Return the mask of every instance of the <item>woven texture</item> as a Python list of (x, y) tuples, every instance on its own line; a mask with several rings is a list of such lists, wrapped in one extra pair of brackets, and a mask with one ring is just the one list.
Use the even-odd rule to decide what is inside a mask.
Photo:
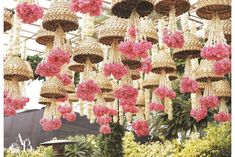
[(11, 29), (13, 25), (13, 17), (12, 19), (13, 15), (13, 12), (9, 10), (4, 8), (4, 32)]
[(103, 92), (108, 92), (112, 91), (112, 85), (110, 81), (109, 82), (108, 78), (105, 77), (102, 73), (98, 73), (98, 74), (95, 78), (95, 80), (97, 84), (102, 91)]
[(141, 67), (141, 63), (139, 59), (135, 60), (131, 60), (126, 57), (127, 56), (122, 55), (122, 62), (124, 65), (132, 70), (133, 70), (137, 69)]
[(78, 18), (75, 13), (71, 11), (70, 6), (68, 2), (54, 2), (56, 3), (52, 3), (50, 8), (47, 11), (43, 19), (42, 25), (44, 29), (52, 31), (55, 31), (58, 27), (58, 25), (61, 25), (62, 29), (63, 27), (64, 32), (67, 32), (76, 30), (78, 27)]
[(66, 86), (64, 87), (66, 92), (69, 93), (75, 93), (75, 87), (74, 83), (72, 83), (68, 86)]
[(69, 64), (68, 67), (69, 70), (79, 73), (84, 71), (84, 64), (78, 63), (77, 63), (72, 60)]
[(42, 28), (40, 28), (37, 33), (36, 37), (35, 41), (36, 39), (36, 42), (42, 45), (47, 45), (49, 43), (53, 43), (54, 41), (54, 32), (49, 31)]
[(227, 41), (227, 43), (229, 43), (230, 45), (231, 41), (231, 19), (227, 20), (225, 20), (224, 23), (224, 34)]
[(42, 97), (40, 97), (39, 100), (39, 104), (48, 105), (50, 105), (52, 100), (48, 98)]
[(156, 0), (155, 3), (155, 10), (156, 12), (166, 16), (169, 16), (169, 13), (171, 9), (171, 6), (174, 6), (176, 10), (176, 16), (178, 16), (188, 11), (189, 11), (190, 7), (190, 4), (188, 0)]
[(150, 89), (152, 89), (158, 86), (159, 84), (159, 75), (154, 73), (148, 73), (150, 74), (146, 74), (143, 81), (143, 88)]
[(68, 96), (70, 102), (78, 102), (78, 98), (77, 98), (75, 93), (69, 93)]
[(130, 72), (132, 80), (136, 80), (140, 79), (141, 75), (140, 77), (140, 72), (137, 70), (131, 70), (128, 72)]
[(141, 90), (139, 90), (136, 103), (136, 106), (140, 107), (145, 106), (145, 99), (144, 92)]
[(113, 102), (115, 99), (113, 93), (114, 92), (105, 92), (104, 94), (103, 92), (103, 97), (106, 102)]
[(231, 16), (231, 0), (199, 0), (196, 5), (197, 10), (196, 13), (198, 16), (204, 19), (210, 20), (214, 17), (215, 13), (219, 16), (221, 20), (229, 19)]
[(177, 79), (178, 77), (176, 70), (175, 72), (170, 73), (168, 74), (170, 82), (171, 81), (173, 81)]
[(229, 82), (226, 80), (219, 80), (221, 81), (213, 82), (212, 83), (212, 88), (215, 95), (221, 97), (226, 97), (224, 98), (229, 97), (227, 98), (231, 97), (231, 90)]
[(139, 28), (139, 29), (144, 37), (145, 39), (146, 37), (147, 41), (151, 42), (153, 44), (157, 43), (158, 39), (157, 31), (155, 27), (153, 22), (149, 19), (143, 19), (140, 21)]
[(112, 41), (119, 41), (117, 42), (123, 41), (126, 33), (127, 27), (127, 20), (125, 19), (120, 18), (113, 16), (111, 17), (105, 21), (104, 26), (103, 24), (99, 30), (98, 37), (100, 43), (107, 45), (108, 45), (112, 46), (110, 45), (114, 42)]
[(137, 1), (135, 0), (112, 0), (112, 6), (111, 10), (114, 15), (122, 18), (129, 18), (131, 14), (133, 9), (136, 8), (137, 4)]
[(100, 45), (94, 38), (90, 37), (83, 37), (85, 38), (81, 41), (80, 42), (74, 51), (73, 58), (74, 61), (78, 63), (85, 63), (87, 59), (88, 57), (92, 63), (98, 63), (102, 61), (103, 61), (103, 53), (102, 49)]

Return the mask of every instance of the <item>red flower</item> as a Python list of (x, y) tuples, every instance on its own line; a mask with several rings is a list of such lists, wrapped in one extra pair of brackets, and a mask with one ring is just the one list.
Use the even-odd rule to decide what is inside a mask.
[(219, 102), (220, 102), (218, 97), (216, 96), (204, 96), (202, 97), (201, 97), (199, 101), (202, 106), (206, 108), (213, 109), (218, 106)]
[(101, 117), (108, 113), (109, 109), (108, 107), (101, 105), (97, 105), (93, 107), (93, 111), (96, 116), (97, 117)]
[(63, 116), (63, 118), (70, 122), (77, 120), (76, 119), (76, 113), (72, 112), (68, 113), (65, 113)]
[(62, 123), (61, 119), (57, 118), (59, 119), (46, 119), (42, 118), (40, 121), (40, 123), (44, 131), (50, 131), (57, 130), (61, 127)]
[(160, 111), (164, 111), (164, 105), (163, 105), (159, 103), (150, 103), (148, 107), (149, 107), (150, 111), (154, 111), (159, 112)]
[(104, 75), (107, 77), (111, 75), (113, 75), (116, 80), (120, 80), (122, 77), (128, 73), (128, 71), (122, 64), (114, 63), (108, 63), (110, 64), (105, 64), (104, 67)]
[(188, 77), (183, 77), (180, 83), (180, 89), (181, 93), (196, 93), (199, 89), (199, 85), (197, 81), (195, 80), (193, 80)]
[(137, 30), (135, 26), (131, 26), (128, 30), (128, 34), (131, 35), (129, 36), (135, 39), (136, 38)]
[(123, 111), (126, 113), (129, 112), (133, 114), (140, 112), (139, 111), (139, 110), (136, 106), (132, 106), (124, 105), (126, 106), (121, 106), (123, 107)]
[(131, 106), (135, 105), (137, 98), (138, 94), (138, 90), (135, 88), (131, 86), (127, 85), (123, 85), (123, 86), (115, 91), (114, 94), (115, 97), (120, 100), (120, 105), (122, 106), (126, 105)]
[(215, 74), (218, 75), (226, 75), (231, 73), (231, 60), (227, 58), (224, 59), (216, 62), (215, 61), (213, 68)]
[(137, 55), (137, 57), (142, 58), (147, 58), (148, 56), (148, 49), (149, 51), (152, 47), (152, 43), (145, 40), (143, 40), (141, 41), (137, 43), (136, 42), (133, 48), (133, 50)]
[(169, 30), (168, 29), (164, 29), (163, 36), (163, 42), (170, 48), (182, 48), (184, 45), (184, 37), (182, 33), (182, 32), (177, 31), (173, 33)]
[(149, 135), (149, 128), (147, 122), (148, 121), (142, 120), (139, 120), (135, 121), (132, 125), (132, 127), (137, 135), (137, 136), (141, 137), (139, 136), (145, 136)]
[(111, 128), (107, 125), (102, 125), (100, 128), (100, 133), (105, 134), (110, 134), (111, 132)]
[(118, 47), (119, 51), (124, 55), (128, 57), (127, 58), (132, 60), (136, 59), (137, 55), (137, 53), (133, 50), (134, 48), (135, 43), (131, 41), (123, 41), (125, 42), (121, 42)]
[(61, 80), (64, 86), (67, 86), (71, 84), (72, 82), (72, 80), (68, 74), (61, 74), (63, 75), (59, 74), (58, 73), (57, 78)]
[(149, 59), (145, 59), (141, 64), (141, 66), (139, 70), (144, 72), (145, 73), (149, 74), (147, 73), (151, 72), (152, 68), (152, 64), (151, 59), (147, 58)]
[(36, 74), (41, 76), (44, 77), (51, 77), (57, 75), (60, 71), (60, 67), (53, 64), (50, 64), (46, 62), (44, 62), (39, 64), (38, 64), (35, 72)]
[(203, 119), (207, 116), (207, 109), (203, 107), (204, 108), (196, 109), (192, 109), (190, 113), (191, 116), (198, 122)]
[(230, 113), (222, 112), (217, 113), (219, 114), (214, 115), (214, 119), (219, 122), (224, 122), (231, 121), (231, 114)]
[(98, 117), (96, 121), (98, 124), (103, 125), (109, 125), (111, 123), (112, 119), (110, 116), (101, 116), (103, 117)]
[(47, 62), (50, 64), (57, 65), (55, 66), (61, 67), (63, 65), (67, 63), (67, 65), (70, 61), (70, 57), (71, 57), (70, 53), (63, 50), (59, 48), (54, 48), (56, 49), (53, 49), (51, 53), (48, 55)]
[(165, 99), (163, 98), (167, 97), (171, 99), (174, 99), (176, 97), (176, 93), (172, 90), (165, 87), (160, 87), (159, 85), (159, 87), (155, 89), (154, 93), (160, 97), (160, 99)]
[(60, 105), (58, 109), (58, 111), (62, 114), (60, 115), (64, 115), (64, 114), (72, 112), (72, 108), (73, 107), (69, 106)]

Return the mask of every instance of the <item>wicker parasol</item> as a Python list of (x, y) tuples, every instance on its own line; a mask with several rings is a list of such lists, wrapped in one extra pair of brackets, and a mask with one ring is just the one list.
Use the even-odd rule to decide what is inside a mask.
[(42, 97), (40, 97), (39, 100), (39, 104), (48, 105), (50, 105), (52, 100), (48, 98)]
[(137, 80), (141, 78), (140, 73), (138, 70), (131, 70), (129, 71), (131, 76), (132, 80)]
[(147, 41), (151, 42), (153, 44), (157, 43), (158, 39), (157, 31), (154, 25), (153, 21), (152, 21), (149, 19), (141, 19), (140, 23), (139, 24), (139, 29), (143, 37), (147, 39)]
[(102, 92), (109, 92), (113, 90), (111, 82), (107, 79), (109, 78), (107, 78), (102, 74), (104, 73), (98, 73), (95, 80), (97, 84), (98, 85)]
[(227, 20), (225, 20), (224, 23), (224, 34), (228, 44), (232, 43), (231, 42), (231, 19)]
[(54, 32), (49, 31), (42, 28), (40, 28), (37, 33), (36, 37), (35, 41), (36, 39), (36, 42), (42, 45), (47, 45), (49, 43), (53, 43), (54, 41)]
[(158, 86), (159, 86), (159, 75), (154, 73), (148, 73), (150, 74), (146, 74), (143, 81), (143, 88), (148, 89), (152, 89)]
[(212, 83), (212, 88), (214, 92), (215, 95), (221, 98), (230, 98), (231, 96), (231, 90), (229, 82), (226, 80), (219, 80), (221, 81), (213, 82)]
[(12, 18), (14, 14), (12, 10), (11, 12), (9, 9), (4, 8), (4, 32), (5, 32), (11, 29), (13, 25), (13, 18)]

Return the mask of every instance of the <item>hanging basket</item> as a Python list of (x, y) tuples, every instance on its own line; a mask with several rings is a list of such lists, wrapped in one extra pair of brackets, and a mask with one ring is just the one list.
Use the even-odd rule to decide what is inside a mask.
[(116, 99), (115, 98), (113, 94), (113, 92), (105, 92), (104, 94), (103, 92), (103, 97), (106, 102), (112, 102)]
[(131, 76), (132, 80), (137, 80), (141, 78), (140, 73), (138, 70), (131, 70), (129, 71)]
[(231, 42), (231, 19), (227, 20), (225, 20), (224, 23), (224, 34), (228, 44), (232, 43)]
[(142, 19), (139, 24), (139, 29), (142, 34), (146, 40), (152, 43), (153, 44), (157, 43), (158, 42), (158, 38), (157, 31), (155, 27), (153, 22), (149, 19)]
[(39, 101), (38, 103), (41, 104), (46, 105), (50, 105), (52, 101), (51, 99), (43, 97), (41, 97), (40, 96)]
[(229, 19), (231, 16), (231, 0), (198, 0), (197, 4), (196, 5), (197, 10), (196, 11), (197, 16), (198, 16), (204, 19), (210, 20), (217, 14), (221, 20)]
[(144, 92), (140, 90), (139, 90), (137, 98), (136, 105), (138, 107), (144, 107), (145, 105), (145, 99)]
[(68, 69), (77, 73), (79, 73), (84, 71), (84, 64), (78, 63), (76, 63), (76, 62), (72, 60), (69, 64), (68, 67)]
[(78, 98), (77, 98), (75, 93), (68, 93), (68, 98), (70, 102), (78, 102)]
[(74, 83), (72, 83), (68, 86), (66, 86), (64, 87), (66, 92), (69, 93), (75, 93), (75, 87)]
[(18, 56), (11, 56), (5, 61), (4, 66), (4, 79), (9, 80), (16, 79), (14, 80), (21, 81), (26, 81), (33, 78), (33, 75), (31, 66), (26, 64), (26, 61), (25, 61), (21, 58)]
[(54, 32), (49, 31), (42, 28), (40, 28), (37, 33), (36, 38), (37, 39), (35, 39), (37, 43), (42, 45), (46, 45), (50, 43), (53, 43), (54, 41)]
[(221, 98), (230, 98), (231, 96), (231, 90), (229, 82), (226, 80), (219, 80), (221, 81), (213, 82), (212, 83), (212, 87), (213, 91), (215, 94), (217, 96)]
[(98, 73), (98, 74), (95, 78), (95, 80), (97, 84), (103, 93), (104, 92), (109, 92), (113, 90), (111, 82), (108, 80), (109, 79), (105, 77), (102, 73)]
[(160, 71), (165, 71), (167, 73), (171, 73), (176, 71), (176, 66), (174, 61), (170, 55), (169, 53), (161, 51), (162, 52), (157, 53), (155, 58), (156, 58), (153, 63), (153, 65), (152, 72), (155, 73), (159, 74), (162, 72)]
[(202, 48), (202, 44), (199, 40), (195, 35), (191, 33), (187, 33), (185, 37), (185, 42), (183, 48), (179, 49), (177, 48), (173, 50), (173, 57), (177, 59), (186, 59), (187, 57), (194, 58), (200, 57), (200, 53)]
[(141, 17), (147, 16), (151, 14), (153, 12), (154, 8), (154, 4), (155, 0), (140, 0), (138, 3), (136, 8), (135, 9), (135, 10), (140, 16)]
[(114, 40), (115, 41), (119, 41), (117, 42), (123, 41), (126, 33), (127, 27), (127, 20), (125, 19), (120, 18), (113, 16), (111, 17), (105, 21), (104, 26), (103, 24), (99, 30), (98, 37), (100, 43), (111, 46)]
[(55, 99), (60, 98), (64, 98), (66, 96), (66, 92), (62, 83), (55, 75), (54, 77), (52, 77), (46, 80), (46, 81), (43, 85), (41, 89), (40, 96), (47, 98), (51, 98)]
[(188, 11), (189, 11), (190, 8), (190, 4), (188, 0), (156, 0), (155, 5), (155, 10), (156, 12), (166, 16), (169, 16), (170, 11), (172, 6), (174, 6), (176, 10), (176, 16), (178, 16)]
[(159, 86), (159, 75), (154, 73), (148, 73), (150, 74), (146, 74), (143, 81), (143, 88), (148, 89), (152, 89), (158, 86)]
[(197, 81), (202, 82), (207, 82), (208, 80), (213, 81), (218, 81), (225, 78), (224, 77), (223, 75), (216, 75), (213, 71), (213, 66), (215, 62), (215, 61), (203, 59), (203, 61), (202, 59), (198, 68), (195, 73), (196, 79)]
[(177, 73), (176, 71), (168, 74), (169, 76), (169, 80), (172, 81), (176, 80), (178, 78)]
[(102, 49), (100, 45), (94, 38), (86, 36), (82, 41), (80, 41), (78, 45), (74, 51), (73, 60), (78, 63), (85, 63), (88, 58), (89, 58), (92, 63), (98, 63), (102, 61), (103, 61), (103, 53)]
[(49, 30), (55, 32), (59, 25), (63, 28), (64, 32), (74, 31), (74, 30), (78, 29), (78, 18), (74, 12), (70, 9), (70, 4), (67, 2), (54, 2), (56, 3), (52, 3), (50, 7), (47, 11), (43, 19), (42, 25), (44, 29)]
[(199, 88), (201, 91), (205, 91), (204, 90), (207, 85), (207, 82), (199, 82)]
[(5, 32), (11, 29), (13, 25), (13, 15), (14, 15), (13, 11), (11, 11), (8, 9), (4, 8), (4, 32)]
[(124, 65), (125, 66), (132, 70), (135, 70), (141, 67), (141, 64), (140, 59), (134, 60), (129, 59), (125, 56), (123, 55), (121, 56), (122, 58), (122, 62)]
[(136, 8), (137, 5), (137, 1), (135, 0), (112, 0), (112, 9), (111, 7), (112, 14), (114, 14), (116, 16), (123, 18), (129, 18), (131, 14), (133, 9)]

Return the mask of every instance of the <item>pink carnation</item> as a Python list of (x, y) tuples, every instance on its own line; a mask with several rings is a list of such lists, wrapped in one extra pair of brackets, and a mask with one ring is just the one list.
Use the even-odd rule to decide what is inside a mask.
[(72, 107), (70, 106), (66, 106), (60, 105), (58, 109), (58, 110), (61, 114), (62, 115), (67, 114), (65, 113), (70, 113), (72, 111)]
[(113, 116), (117, 115), (118, 111), (117, 113), (117, 110), (113, 109), (109, 109), (107, 113), (108, 114)]
[(137, 135), (137, 136), (141, 137), (139, 136), (145, 136), (149, 135), (149, 129), (147, 121), (143, 120), (139, 120), (135, 121), (132, 125), (132, 127)]
[(76, 113), (72, 112), (68, 113), (65, 113), (63, 116), (63, 118), (70, 122), (71, 122), (75, 121), (77, 116), (76, 117)]
[(159, 87), (155, 89), (154, 93), (158, 96), (161, 98), (159, 99), (165, 99), (163, 98), (167, 97), (171, 99), (174, 99), (176, 97), (176, 93), (172, 90), (165, 87)]
[(101, 117), (97, 117), (97, 118), (96, 122), (101, 125), (109, 125), (111, 123), (112, 119), (110, 116), (103, 116)]
[(121, 106), (123, 107), (123, 111), (126, 113), (129, 112), (133, 114), (140, 112), (139, 111), (139, 110), (136, 106), (132, 106), (124, 105), (126, 106)]
[(217, 44), (213, 46), (205, 46), (201, 51), (201, 57), (209, 60), (220, 60), (224, 58), (229, 57), (231, 53), (231, 47), (229, 45), (218, 43), (220, 44)]
[(111, 75), (113, 75), (116, 80), (120, 80), (122, 77), (128, 73), (128, 71), (122, 64), (114, 63), (108, 63), (110, 64), (105, 64), (104, 67), (104, 75), (107, 77)]
[(122, 106), (126, 105), (131, 106), (135, 105), (137, 98), (138, 94), (138, 90), (135, 88), (131, 86), (127, 85), (123, 85), (123, 86), (115, 91), (114, 94), (115, 97), (120, 100), (120, 105)]
[(136, 39), (137, 30), (135, 26), (131, 26), (128, 30), (128, 32), (129, 36), (135, 39)]
[(147, 58), (148, 56), (148, 49), (149, 51), (152, 47), (152, 43), (145, 40), (142, 40), (142, 41), (135, 43), (133, 48), (133, 52), (134, 52), (138, 55), (135, 57), (143, 58)]
[(23, 21), (21, 22), (29, 24), (33, 23), (39, 19), (43, 17), (43, 8), (35, 4), (29, 4), (26, 2), (22, 3), (19, 3), (16, 8), (17, 16)]
[(108, 107), (101, 105), (97, 105), (93, 107), (93, 111), (96, 116), (97, 117), (101, 117), (108, 113), (109, 109)]
[(145, 73), (149, 74), (147, 73), (151, 72), (152, 68), (152, 64), (151, 59), (147, 58), (149, 59), (145, 59), (141, 64), (141, 66), (139, 70), (144, 72)]
[(230, 113), (220, 112), (218, 114), (214, 115), (214, 119), (219, 122), (224, 122), (231, 121), (231, 114)]
[(67, 74), (61, 74), (63, 75), (59, 74), (58, 73), (57, 78), (61, 80), (64, 86), (67, 86), (71, 84), (72, 82), (72, 81), (71, 77)]
[(77, 97), (84, 101), (88, 101), (90, 102), (94, 101), (95, 95), (96, 94), (101, 92), (101, 90), (94, 81), (95, 80), (89, 80), (87, 81), (82, 83), (78, 85), (76, 89), (76, 93)]
[(123, 41), (125, 42), (121, 42), (118, 47), (119, 51), (124, 55), (128, 57), (128, 59), (134, 60), (135, 58), (136, 60), (137, 54), (134, 50), (133, 51), (135, 43), (131, 41)]
[(59, 119), (46, 119), (42, 118), (40, 121), (40, 123), (44, 131), (50, 131), (57, 130), (61, 127), (62, 123), (61, 119), (57, 118)]
[(196, 93), (199, 89), (199, 85), (197, 81), (195, 80), (193, 80), (188, 77), (183, 77), (180, 83), (180, 89), (181, 93)]
[(111, 128), (107, 125), (102, 125), (100, 128), (100, 133), (104, 134), (107, 135), (105, 134), (110, 134), (111, 132)]
[(14, 106), (7, 104), (4, 103), (4, 116), (12, 116), (16, 115), (16, 110)]
[(192, 117), (198, 122), (203, 119), (207, 116), (207, 109), (205, 108), (202, 108), (198, 109), (192, 109), (190, 113), (191, 117)]
[(203, 107), (211, 109), (213, 109), (218, 106), (218, 105), (220, 102), (218, 97), (216, 96), (205, 96), (201, 97), (199, 101), (202, 106)]
[(47, 61), (50, 64), (56, 65), (56, 66), (60, 67), (65, 64), (67, 63), (67, 65), (70, 61), (70, 57), (71, 57), (70, 53), (63, 50), (59, 48), (55, 48), (55, 50), (54, 48), (48, 56)]
[(168, 29), (164, 29), (163, 36), (163, 42), (170, 48), (182, 48), (184, 45), (184, 37), (182, 33), (182, 32), (177, 31), (173, 33), (169, 30)]
[(150, 103), (148, 107), (149, 107), (150, 111), (154, 111), (159, 112), (160, 111), (164, 111), (164, 105), (163, 105), (159, 103)]
[(60, 67), (56, 66), (57, 65), (46, 63), (48, 62), (45, 62), (38, 64), (35, 72), (36, 74), (41, 76), (44, 77), (51, 77), (57, 75), (60, 71)]
[(85, 14), (89, 13), (92, 16), (99, 16), (101, 12), (102, 8), (103, 0), (72, 0), (70, 6), (72, 11), (76, 12), (80, 11), (78, 12)]
[(214, 73), (217, 75), (226, 75), (231, 73), (231, 60), (227, 58), (224, 59), (219, 61), (216, 61), (213, 66)]

